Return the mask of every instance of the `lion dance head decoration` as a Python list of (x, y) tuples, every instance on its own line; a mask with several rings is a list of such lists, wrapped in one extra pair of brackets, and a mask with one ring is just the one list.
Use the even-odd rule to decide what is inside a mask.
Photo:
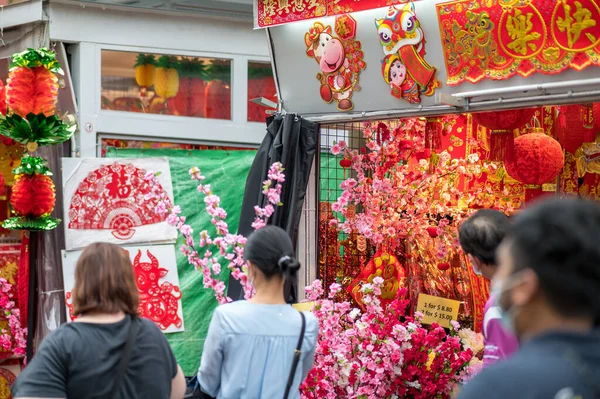
[(439, 83), (435, 78), (436, 69), (431, 66), (424, 60), (425, 52), (425, 36), (415, 12), (414, 4), (410, 3), (401, 7), (393, 6), (389, 8), (386, 16), (375, 21), (379, 38), (385, 57), (382, 61), (382, 73), (384, 80), (390, 87), (392, 96), (413, 103), (420, 103), (421, 94), (429, 96), (433, 95), (435, 88), (439, 87)]

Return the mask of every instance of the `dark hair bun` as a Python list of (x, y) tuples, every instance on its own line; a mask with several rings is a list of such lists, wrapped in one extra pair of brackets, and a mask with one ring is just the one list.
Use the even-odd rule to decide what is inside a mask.
[(249, 236), (244, 249), (244, 256), (245, 260), (250, 261), (262, 271), (267, 279), (277, 275), (287, 278), (295, 278), (296, 274), (300, 267), (298, 260), (293, 257), (294, 249), (292, 242), (286, 231), (279, 227), (270, 225), (255, 231)]
[(289, 256), (284, 256), (279, 260), (278, 264), (283, 274), (292, 276), (297, 273), (300, 267), (300, 263), (294, 258)]

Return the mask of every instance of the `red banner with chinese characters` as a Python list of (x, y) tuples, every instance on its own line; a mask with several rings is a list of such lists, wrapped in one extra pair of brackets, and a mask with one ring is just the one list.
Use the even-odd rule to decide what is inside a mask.
[(340, 15), (354, 12), (406, 3), (406, 0), (255, 0), (255, 10), (257, 27), (261, 28), (309, 19)]
[(456, 85), (464, 81), (476, 83), (483, 79), (503, 80), (517, 74), (526, 77), (534, 73), (556, 74), (568, 69), (580, 71), (590, 66), (600, 66), (600, 8), (597, 0), (542, 0), (538, 1), (494, 0), (483, 2), (479, 0), (459, 0), (436, 4), (445, 61), (448, 75), (447, 85)]

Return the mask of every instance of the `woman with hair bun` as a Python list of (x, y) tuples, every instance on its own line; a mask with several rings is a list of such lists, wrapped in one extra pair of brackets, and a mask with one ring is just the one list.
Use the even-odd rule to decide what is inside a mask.
[[(251, 234), (245, 246), (244, 257), (248, 264), (248, 276), (256, 292), (255, 296), (247, 301), (238, 301), (220, 306), (214, 312), (204, 346), (198, 378), (202, 390), (209, 395), (220, 399), (239, 398), (281, 398), (289, 394), (288, 399), (299, 398), (299, 387), (312, 367), (319, 323), (310, 312), (301, 314), (285, 301), (283, 288), (286, 279), (295, 279), (301, 264), (293, 257), (293, 245), (287, 233), (279, 227), (268, 226)], [(294, 359), (302, 332), (304, 331), (297, 369), (293, 369)]]

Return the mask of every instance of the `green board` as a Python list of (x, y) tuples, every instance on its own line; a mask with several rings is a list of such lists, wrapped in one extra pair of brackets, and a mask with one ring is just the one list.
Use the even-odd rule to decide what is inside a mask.
[[(214, 229), (205, 211), (203, 197), (197, 190), (197, 182), (191, 180), (188, 173), (191, 167), (198, 166), (206, 178), (205, 183), (211, 185), (213, 192), (221, 198), (221, 206), (228, 212), (227, 221), (231, 232), (236, 232), (240, 214), (246, 178), (257, 151), (190, 150), (154, 149), (126, 149), (109, 148), (105, 156), (109, 158), (169, 157), (175, 204), (180, 205), (188, 223), (192, 226), (197, 244), (199, 231), (207, 230), (214, 235)], [(213, 291), (203, 287), (202, 274), (193, 268), (178, 250), (184, 241), (180, 235), (176, 244), (177, 263), (182, 299), (185, 332), (166, 334), (175, 355), (185, 374), (190, 376), (196, 373), (199, 365), (204, 341), (213, 311), (217, 305)], [(225, 282), (230, 272), (223, 266), (221, 276)]]

